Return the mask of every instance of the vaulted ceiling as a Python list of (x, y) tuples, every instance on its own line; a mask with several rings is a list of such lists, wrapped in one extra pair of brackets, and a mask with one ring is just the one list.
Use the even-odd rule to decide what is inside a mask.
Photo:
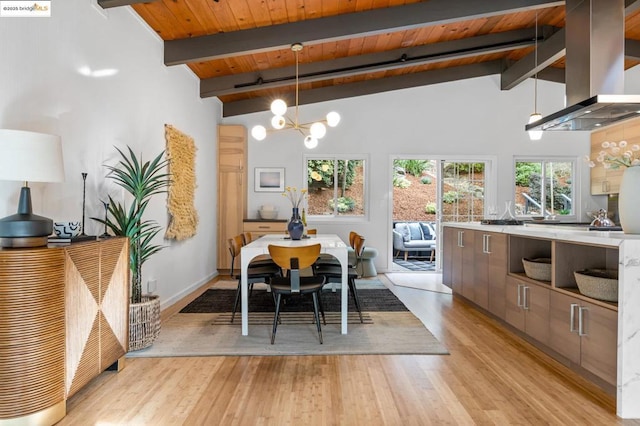
[[(186, 63), (201, 80), (200, 93), (202, 97), (216, 96), (222, 101), (224, 117), (267, 110), (271, 101), (279, 96), (294, 105), (295, 81), (295, 55), (289, 47), (294, 43), (302, 43), (304, 47), (299, 54), (299, 105), (500, 73), (502, 89), (507, 90), (538, 73), (538, 78), (564, 82), (565, 30), (565, 1), (532, 0), (267, 0), (97, 0), (105, 8), (130, 5), (164, 41), (164, 62), (168, 67)], [(625, 68), (640, 64), (640, 0), (625, 0)], [(537, 67), (534, 57), (537, 15)]]

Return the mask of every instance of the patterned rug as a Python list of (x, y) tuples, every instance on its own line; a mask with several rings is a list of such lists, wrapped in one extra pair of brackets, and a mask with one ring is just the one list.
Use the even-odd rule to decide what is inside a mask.
[[(235, 301), (236, 291), (227, 289), (209, 289), (180, 311), (180, 313), (229, 313), (229, 319)], [(378, 289), (359, 289), (358, 294), (362, 312), (399, 312), (408, 310), (402, 302), (389, 290), (385, 288)], [(249, 299), (249, 313), (273, 313), (275, 309), (274, 301), (271, 293), (262, 289), (253, 291)], [(313, 304), (311, 294), (303, 296), (292, 296), (285, 300), (281, 308), (282, 312), (313, 313)], [(340, 312), (341, 308), (341, 294), (339, 290), (332, 292), (329, 288), (322, 293), (321, 299), (325, 313)], [(349, 296), (349, 313), (357, 312), (352, 296)], [(239, 308), (237, 314), (239, 319)]]
[(412, 271), (435, 271), (435, 262), (431, 262), (416, 260), (409, 259), (405, 261), (401, 259), (394, 259), (393, 262), (397, 265), (405, 269)]

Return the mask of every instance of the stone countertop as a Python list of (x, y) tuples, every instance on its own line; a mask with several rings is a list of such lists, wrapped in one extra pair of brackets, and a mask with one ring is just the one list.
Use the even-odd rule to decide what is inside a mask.
[(640, 235), (634, 234), (626, 234), (622, 231), (593, 231), (574, 229), (569, 226), (563, 227), (563, 224), (536, 224), (514, 225), (488, 225), (477, 222), (460, 223), (454, 222), (445, 222), (441, 224), (443, 226), (482, 231), (524, 236), (538, 238), (559, 240), (580, 243), (601, 245), (604, 246), (619, 247), (624, 241), (640, 241)]

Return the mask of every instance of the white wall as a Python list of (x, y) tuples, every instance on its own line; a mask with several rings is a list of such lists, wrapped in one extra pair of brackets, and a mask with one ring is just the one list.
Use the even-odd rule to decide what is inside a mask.
[[(144, 265), (144, 283), (150, 278), (157, 278), (157, 291), (165, 307), (216, 274), (216, 171), (216, 127), (221, 105), (216, 99), (200, 100), (198, 79), (185, 66), (167, 67), (163, 65), (163, 43), (129, 7), (103, 10), (88, 0), (52, 1), (52, 16), (48, 18), (0, 18), (0, 128), (29, 130), (60, 135), (63, 142), (66, 182), (61, 184), (32, 184), (34, 213), (58, 220), (82, 220), (82, 172), (87, 172), (86, 234), (101, 234), (103, 229), (91, 216), (103, 216), (105, 210), (99, 200), (110, 192), (122, 200), (122, 193), (109, 181), (105, 181), (104, 163), (115, 159), (114, 145), (121, 147), (128, 145), (149, 160), (165, 148), (164, 123), (170, 124), (193, 137), (197, 145), (196, 166), (198, 188), (195, 202), (200, 218), (197, 235), (184, 242), (157, 241), (168, 246)], [(0, 182), (0, 217), (15, 213), (20, 186), (20, 182)], [(148, 218), (157, 220), (163, 226), (167, 225), (166, 196), (160, 195), (155, 198), (147, 211)], [(78, 70), (82, 66), (94, 70), (113, 68), (118, 71), (115, 76), (98, 78), (81, 75)]]
[[(380, 253), (375, 263), (380, 271), (388, 270), (391, 241), (390, 191), (391, 157), (430, 156), (491, 156), (497, 159), (497, 206), (504, 206), (504, 202), (513, 198), (513, 156), (571, 156), (579, 159), (579, 220), (587, 221), (582, 211), (586, 205), (606, 207), (606, 198), (590, 197), (589, 172), (581, 157), (589, 153), (590, 132), (546, 132), (540, 142), (530, 142), (524, 126), (533, 110), (533, 79), (509, 91), (500, 91), (499, 77), (497, 75), (347, 99), (300, 107), (300, 123), (320, 118), (330, 110), (337, 110), (343, 119), (337, 128), (331, 129), (315, 150), (306, 150), (295, 131), (276, 132), (261, 142), (249, 139), (249, 216), (256, 217), (259, 206), (266, 203), (276, 204), (281, 211), (280, 218), (286, 218), (291, 208), (280, 194), (253, 193), (253, 167), (286, 167), (286, 185), (302, 187), (305, 174), (302, 157), (305, 153), (350, 154), (367, 153), (369, 157), (370, 217), (357, 223), (335, 219), (328, 223), (310, 223), (322, 231), (335, 232), (345, 238), (352, 229), (366, 235), (368, 246), (376, 247)], [(538, 81), (538, 109), (544, 116), (564, 108), (564, 84)], [(224, 122), (245, 124), (249, 129), (256, 124), (268, 126), (270, 114), (266, 105), (265, 112), (227, 118)], [(633, 69), (626, 93), (640, 93), (640, 86), (630, 81), (640, 80)]]

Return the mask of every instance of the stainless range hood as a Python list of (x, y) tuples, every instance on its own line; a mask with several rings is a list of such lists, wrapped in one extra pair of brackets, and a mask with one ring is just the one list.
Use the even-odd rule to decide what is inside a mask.
[(526, 130), (561, 131), (590, 131), (624, 120), (640, 116), (640, 95), (597, 95), (580, 102), (525, 126)]
[(589, 131), (628, 119), (640, 116), (640, 95), (624, 95), (624, 0), (566, 0), (566, 62), (565, 73), (567, 102), (570, 106), (525, 126), (525, 130), (560, 131)]

